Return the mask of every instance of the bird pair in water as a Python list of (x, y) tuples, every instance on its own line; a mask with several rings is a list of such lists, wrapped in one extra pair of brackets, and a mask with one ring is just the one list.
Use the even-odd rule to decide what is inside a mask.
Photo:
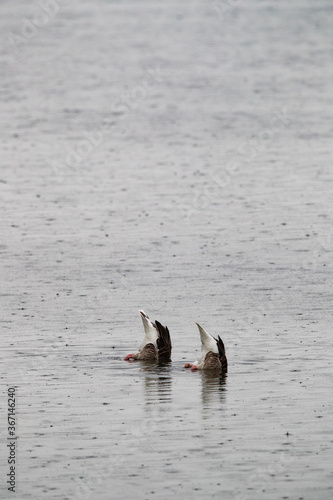
[[(140, 314), (142, 319), (145, 332), (145, 337), (137, 353), (130, 354), (125, 357), (126, 361), (137, 360), (166, 362), (171, 360), (171, 353), (172, 347), (170, 334), (168, 328), (157, 321), (152, 322), (144, 311), (140, 310)], [(196, 323), (200, 332), (201, 342), (201, 358), (193, 363), (186, 363), (184, 367), (189, 368), (194, 371), (198, 369), (205, 369), (227, 372), (227, 361), (224, 344), (220, 336), (216, 339), (205, 331), (198, 323)]]

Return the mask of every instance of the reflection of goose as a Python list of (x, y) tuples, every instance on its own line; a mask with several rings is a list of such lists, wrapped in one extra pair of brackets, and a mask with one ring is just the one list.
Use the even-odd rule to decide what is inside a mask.
[(137, 438), (138, 452), (142, 453), (142, 448), (148, 453), (156, 453), (156, 443), (158, 443), (162, 434), (165, 434), (170, 424), (170, 404), (172, 400), (172, 389), (171, 366), (170, 362), (157, 365), (156, 363), (141, 361), (139, 370), (143, 375), (141, 379), (143, 383), (143, 406), (144, 416), (139, 418), (137, 422), (133, 425), (132, 432)]
[(227, 361), (224, 344), (219, 335), (217, 339), (208, 334), (198, 323), (196, 323), (199, 329), (201, 340), (202, 355), (201, 359), (194, 362), (193, 364), (189, 363), (185, 363), (185, 368), (191, 367), (191, 370), (205, 369), (227, 372)]
[(202, 379), (202, 404), (203, 418), (207, 419), (211, 418), (212, 414), (215, 415), (215, 412), (212, 412), (213, 409), (222, 409), (221, 404), (225, 403), (227, 385), (226, 387), (227, 377), (226, 372), (222, 372), (215, 370), (201, 371)]
[(145, 396), (145, 404), (147, 408), (151, 405), (155, 405), (157, 403), (165, 403), (171, 401), (171, 386), (172, 382), (171, 373), (171, 366), (167, 363), (158, 365), (148, 362), (142, 362), (140, 365), (141, 370), (145, 372), (144, 383), (143, 387)]
[(172, 350), (171, 340), (168, 328), (164, 326), (157, 321), (154, 323), (150, 321), (148, 316), (141, 310), (139, 310), (143, 323), (145, 332), (145, 336), (138, 352), (127, 355), (124, 359), (129, 360), (159, 361), (166, 362), (171, 360), (171, 348)]

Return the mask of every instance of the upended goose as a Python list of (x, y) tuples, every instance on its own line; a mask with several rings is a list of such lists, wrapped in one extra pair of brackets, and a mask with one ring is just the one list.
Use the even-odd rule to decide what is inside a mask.
[(187, 363), (183, 366), (192, 370), (210, 369), (223, 371), (225, 374), (227, 371), (227, 360), (225, 352), (225, 347), (223, 342), (219, 335), (217, 339), (208, 334), (198, 323), (196, 323), (198, 327), (200, 334), (202, 347), (201, 345), (202, 356), (201, 359), (196, 361), (193, 364)]
[(141, 309), (140, 312), (145, 332), (145, 337), (137, 353), (128, 354), (124, 359), (127, 361), (132, 360), (157, 361), (166, 362), (171, 360), (171, 353), (172, 347), (170, 334), (168, 328), (157, 321), (151, 322), (149, 318)]

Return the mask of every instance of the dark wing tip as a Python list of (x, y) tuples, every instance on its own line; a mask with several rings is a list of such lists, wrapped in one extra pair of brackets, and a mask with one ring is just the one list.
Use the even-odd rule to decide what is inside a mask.
[(219, 351), (219, 356), (222, 367), (222, 369), (225, 373), (227, 370), (228, 365), (227, 358), (225, 352), (225, 347), (223, 342), (220, 336), (219, 335), (217, 341), (216, 339), (218, 349)]
[(220, 336), (218, 336), (218, 340), (217, 341), (218, 345), (222, 345), (221, 346), (225, 352), (225, 347), (223, 342)]
[(159, 360), (162, 361), (170, 361), (171, 357), (171, 353), (172, 347), (170, 334), (168, 328), (157, 321), (155, 321), (156, 326), (158, 331), (157, 345), (158, 349)]

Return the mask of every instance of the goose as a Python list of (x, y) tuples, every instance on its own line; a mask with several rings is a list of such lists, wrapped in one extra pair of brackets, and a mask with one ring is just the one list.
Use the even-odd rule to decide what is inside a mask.
[(124, 359), (127, 361), (133, 360), (156, 361), (166, 362), (171, 360), (171, 352), (172, 348), (170, 334), (168, 328), (157, 321), (153, 322), (149, 319), (148, 315), (142, 310), (139, 311), (142, 320), (145, 332), (145, 336), (141, 344), (137, 353), (128, 354)]
[(205, 331), (198, 323), (196, 323), (200, 332), (202, 356), (200, 360), (198, 360), (193, 363), (187, 363), (183, 366), (186, 368), (191, 368), (192, 371), (203, 369), (208, 369), (221, 370), (226, 373), (227, 371), (227, 360), (225, 352), (225, 347), (223, 342), (219, 335), (217, 339), (216, 339)]

